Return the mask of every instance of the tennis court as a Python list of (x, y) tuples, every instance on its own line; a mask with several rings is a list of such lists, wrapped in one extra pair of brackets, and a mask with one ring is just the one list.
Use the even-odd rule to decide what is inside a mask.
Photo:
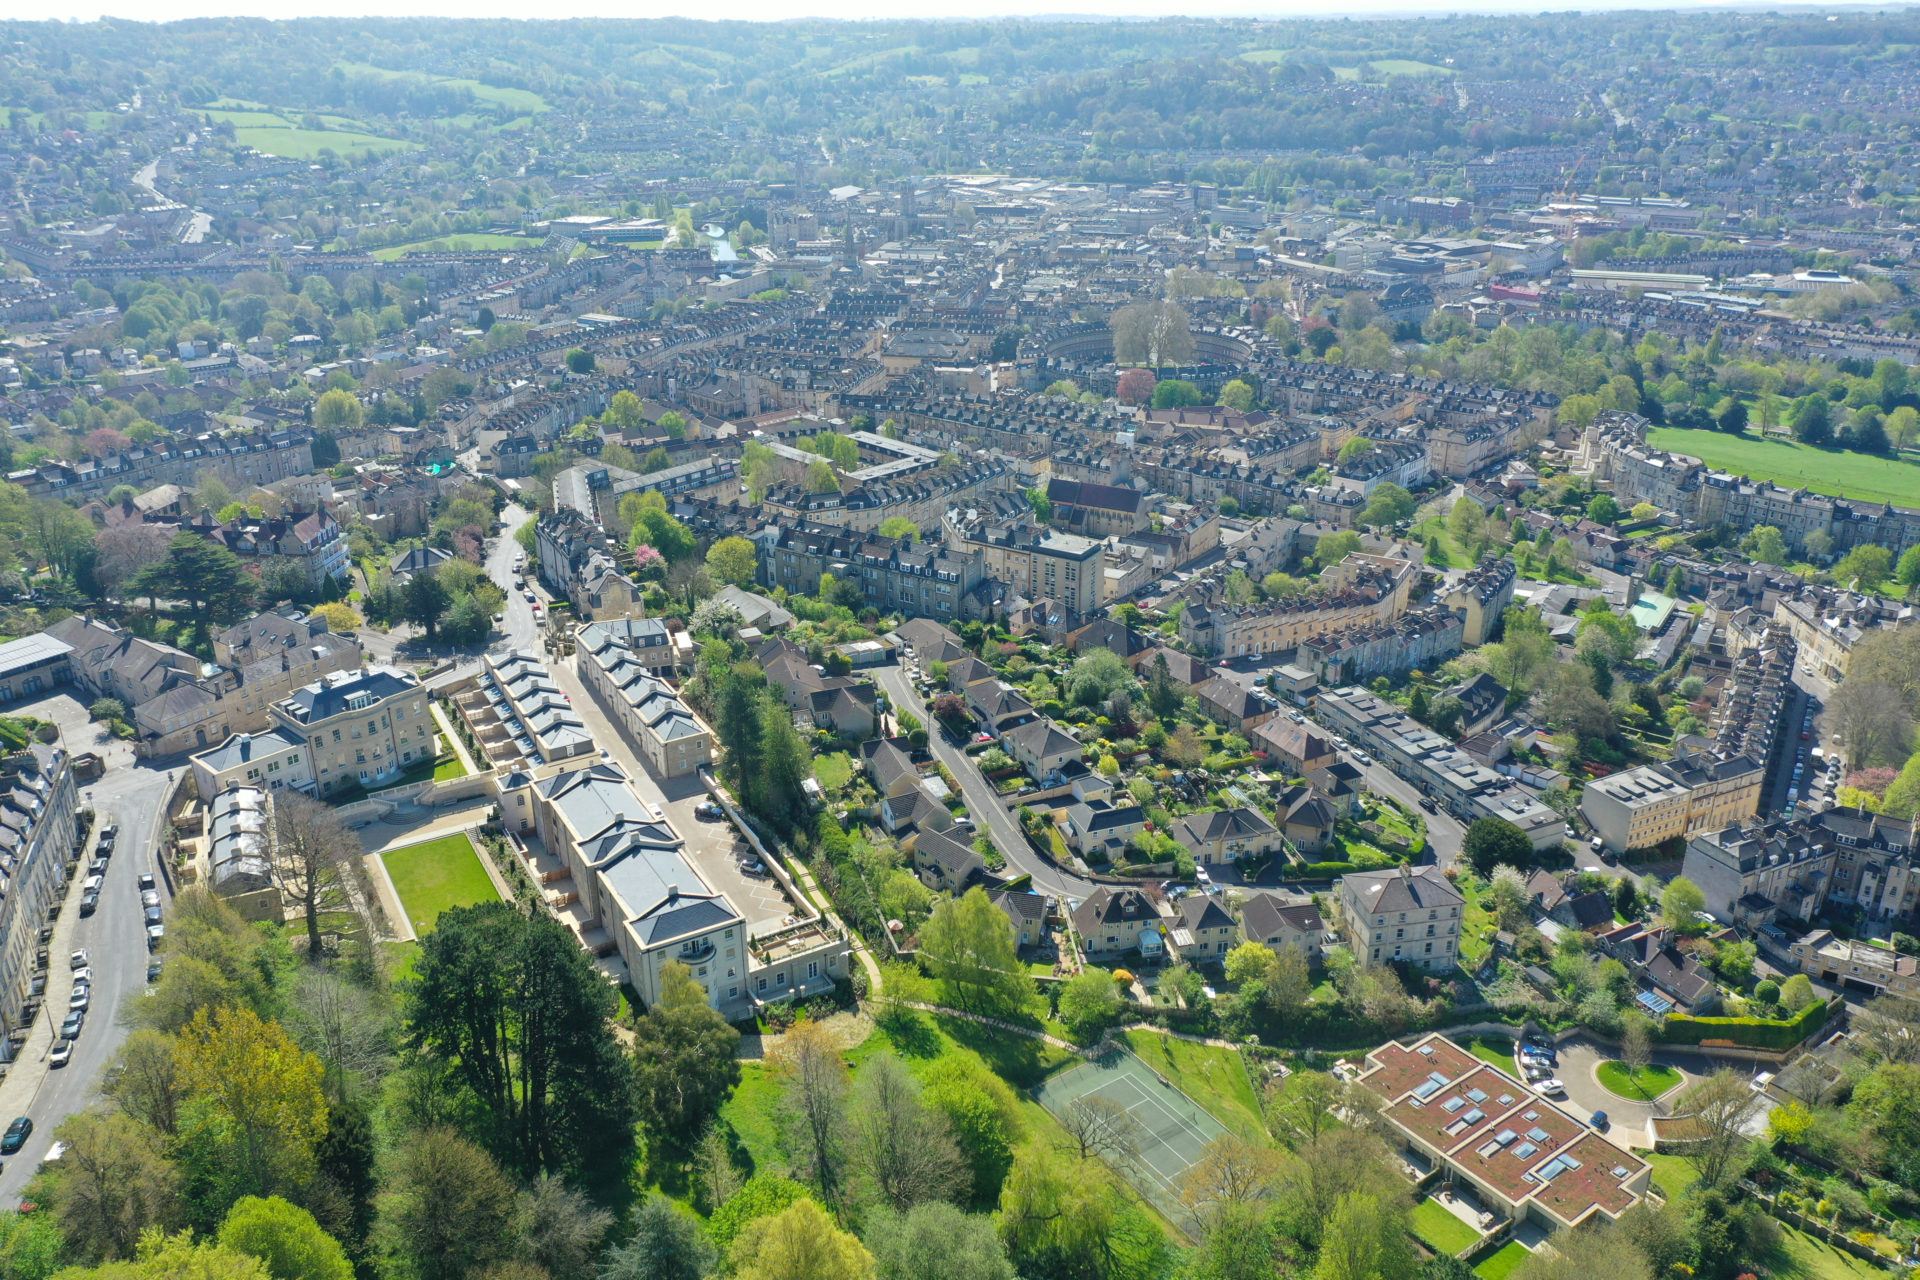
[(1180, 1184), (1187, 1170), (1199, 1161), (1208, 1146), (1226, 1133), (1225, 1128), (1194, 1101), (1130, 1052), (1118, 1051), (1064, 1071), (1043, 1082), (1036, 1094), (1041, 1105), (1057, 1118), (1064, 1118), (1076, 1102), (1097, 1098), (1125, 1112), (1136, 1126), (1131, 1135), (1131, 1149), (1108, 1159), (1144, 1195), (1170, 1215), (1178, 1210)]

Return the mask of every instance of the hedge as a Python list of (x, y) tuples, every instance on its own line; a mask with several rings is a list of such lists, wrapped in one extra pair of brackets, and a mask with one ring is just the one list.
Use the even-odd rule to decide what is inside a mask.
[(1790, 1019), (1779, 1020), (1744, 1017), (1700, 1017), (1676, 1013), (1668, 1013), (1661, 1029), (1661, 1039), (1668, 1044), (1693, 1045), (1714, 1044), (1753, 1049), (1785, 1049), (1796, 1045), (1824, 1025), (1828, 1016), (1828, 1004), (1818, 1000)]
[(1287, 868), (1282, 878), (1311, 881), (1336, 879), (1344, 875), (1356, 873), (1364, 869), (1357, 864), (1347, 861), (1336, 861), (1299, 864)]

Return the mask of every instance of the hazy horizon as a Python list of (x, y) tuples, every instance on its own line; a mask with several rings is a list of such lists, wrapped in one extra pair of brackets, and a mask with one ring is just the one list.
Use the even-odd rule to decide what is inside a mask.
[[(1765, 4), (1747, 0), (1673, 0), (1669, 3), (1628, 0), (1454, 0), (1434, 7), (1406, 0), (1343, 0), (1339, 3), (1276, 0), (1200, 0), (1170, 14), (1161, 0), (1042, 0), (1038, 4), (1001, 0), (919, 6), (911, 15), (879, 0), (802, 0), (798, 4), (761, 0), (738, 0), (732, 7), (700, 16), (707, 19), (769, 22), (814, 19), (849, 21), (1036, 18), (1143, 19), (1176, 17), (1258, 19), (1416, 18), (1468, 14), (1532, 15), (1576, 11), (1707, 11), (1825, 9), (1865, 11), (1910, 7), (1916, 0), (1864, 5), (1853, 0), (1804, 0), (1791, 4)], [(634, 15), (629, 0), (548, 0), (537, 16), (511, 0), (402, 0), (398, 6), (377, 4), (374, 0), (105, 0), (73, 6), (63, 13), (30, 12), (15, 0), (0, 0), (0, 16), (12, 20), (96, 21), (103, 19), (167, 22), (201, 18), (407, 18), (555, 20), (581, 18), (642, 20), (649, 15)]]

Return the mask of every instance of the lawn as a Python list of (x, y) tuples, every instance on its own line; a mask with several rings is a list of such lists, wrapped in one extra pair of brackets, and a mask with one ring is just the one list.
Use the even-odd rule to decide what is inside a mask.
[(529, 237), (490, 233), (461, 233), (438, 238), (393, 245), (374, 250), (372, 256), (381, 261), (394, 261), (413, 253), (474, 252), (496, 250), (529, 250), (539, 248), (544, 242), (544, 237)]
[(1672, 1068), (1651, 1064), (1635, 1072), (1616, 1059), (1601, 1063), (1596, 1073), (1601, 1085), (1617, 1096), (1632, 1100), (1651, 1100), (1665, 1094), (1682, 1080), (1681, 1073)]
[(367, 133), (337, 130), (314, 130), (276, 126), (248, 126), (235, 128), (235, 140), (239, 145), (253, 148), (263, 153), (293, 159), (312, 160), (328, 150), (340, 155), (375, 155), (414, 148), (416, 143)]
[(1531, 1256), (1528, 1250), (1517, 1241), (1510, 1240), (1498, 1250), (1490, 1255), (1474, 1268), (1474, 1274), (1486, 1280), (1504, 1280), (1515, 1271)]
[(1479, 1237), (1477, 1233), (1430, 1196), (1416, 1205), (1411, 1215), (1411, 1229), (1417, 1237), (1437, 1252), (1454, 1256), (1475, 1244)]
[(1513, 1049), (1515, 1042), (1509, 1038), (1493, 1036), (1474, 1036), (1465, 1042), (1464, 1046), (1476, 1057), (1497, 1067), (1517, 1079), (1519, 1075)]
[(1812, 1236), (1781, 1224), (1782, 1247), (1769, 1273), (1783, 1280), (1852, 1280), (1863, 1277), (1878, 1277), (1882, 1280), (1889, 1274), (1885, 1269), (1841, 1251)]
[(853, 772), (853, 764), (847, 752), (835, 752), (817, 756), (814, 762), (814, 774), (823, 791), (831, 795), (841, 791), (850, 783)]
[(1797, 442), (1730, 435), (1718, 431), (1663, 427), (1648, 430), (1648, 444), (1701, 459), (1709, 466), (1792, 488), (1804, 487), (1817, 492), (1869, 502), (1911, 505), (1920, 490), (1920, 462), (1811, 447)]
[(471, 79), (445, 77), (417, 71), (396, 71), (364, 63), (343, 62), (335, 65), (344, 72), (390, 79), (413, 80), (470, 91), (476, 100), (500, 108), (515, 116), (544, 112), (550, 108), (543, 96), (529, 90), (490, 85)]
[(1267, 1135), (1253, 1083), (1239, 1051), (1189, 1042), (1153, 1032), (1133, 1031), (1125, 1033), (1126, 1042), (1136, 1055), (1215, 1116), (1224, 1125), (1243, 1136), (1264, 1140)]
[(498, 894), (467, 834), (456, 834), (395, 849), (380, 855), (416, 934), (428, 933), (443, 910), (498, 900)]
[(436, 763), (432, 775), (434, 781), (448, 781), (467, 776), (468, 772), (458, 752), (452, 752)]
[(1672, 1200), (1683, 1194), (1698, 1179), (1698, 1172), (1692, 1161), (1680, 1155), (1643, 1150), (1635, 1153), (1648, 1162), (1653, 1171), (1653, 1182), (1667, 1199)]

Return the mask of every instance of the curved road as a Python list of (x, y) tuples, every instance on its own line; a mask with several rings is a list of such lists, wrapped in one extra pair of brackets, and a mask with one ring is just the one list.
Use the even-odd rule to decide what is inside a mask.
[[(1039, 856), (1021, 833), (1017, 823), (970, 758), (949, 743), (936, 727), (929, 734), (929, 747), (936, 759), (950, 770), (959, 783), (969, 813), (975, 816), (1012, 868), (1031, 876), (1035, 890), (1065, 899), (1082, 900), (1094, 891), (1099, 885)], [(935, 722), (902, 666), (894, 665), (876, 668), (873, 675), (894, 708), (906, 707), (930, 726)]]

